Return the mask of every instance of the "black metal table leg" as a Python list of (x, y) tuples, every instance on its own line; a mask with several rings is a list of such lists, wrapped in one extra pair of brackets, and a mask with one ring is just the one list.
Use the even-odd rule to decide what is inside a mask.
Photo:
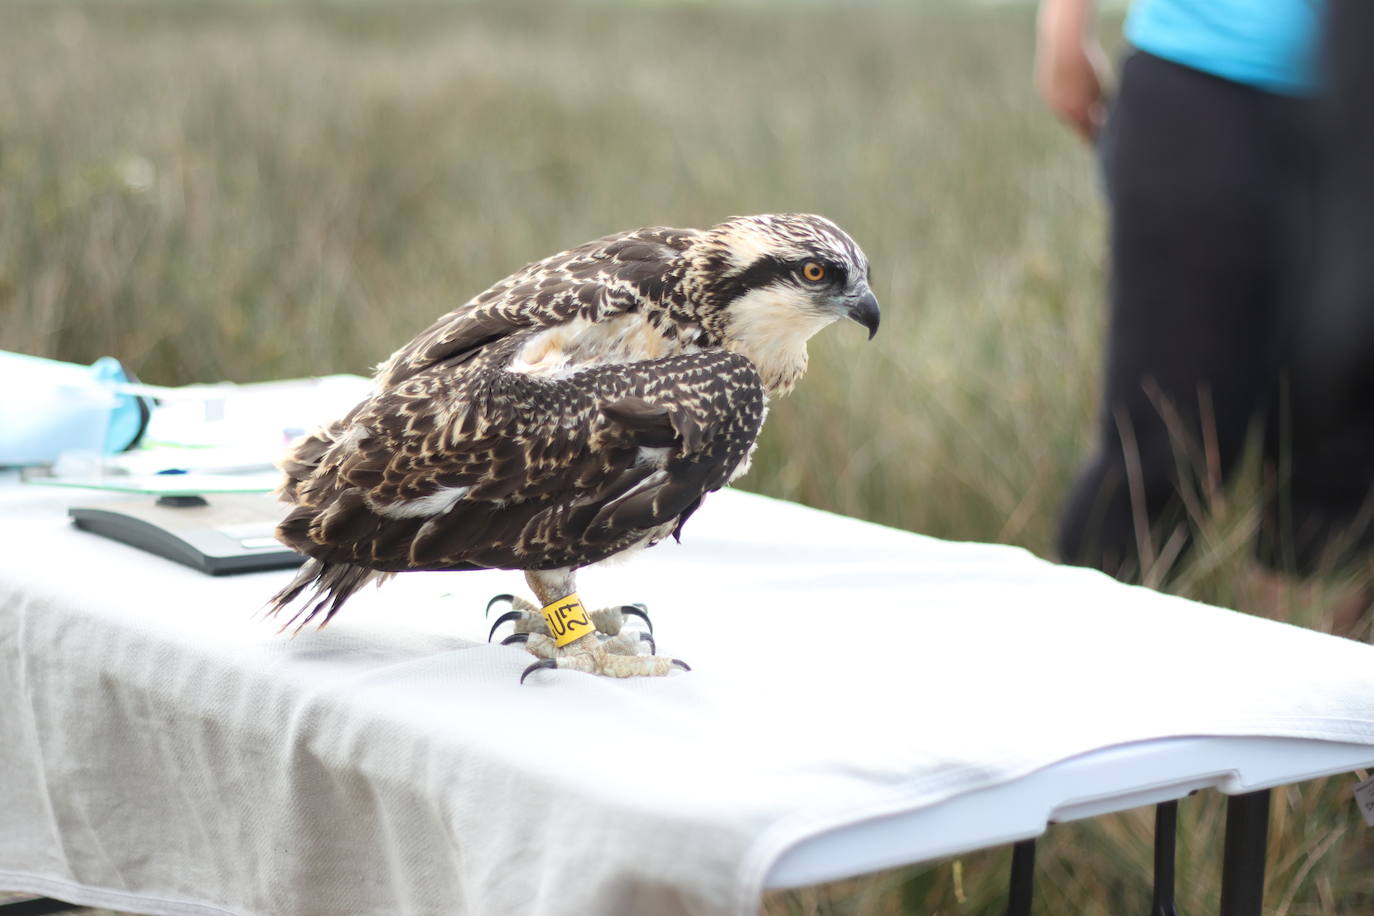
[(1262, 916), (1262, 909), (1270, 799), (1270, 790), (1232, 796), (1228, 799), (1224, 846), (1224, 854), (1221, 899), (1221, 916)]
[(1152, 903), (1150, 912), (1151, 916), (1177, 916), (1175, 905), (1175, 860), (1178, 802), (1174, 800), (1156, 805), (1154, 844), (1154, 882)]
[(51, 898), (39, 897), (0, 905), (0, 916), (45, 916), (49, 914), (63, 912), (82, 908), (81, 905), (69, 903)]
[(1007, 916), (1030, 916), (1033, 896), (1033, 878), (1036, 840), (1032, 838), (1014, 844), (1011, 871), (1009, 899)]

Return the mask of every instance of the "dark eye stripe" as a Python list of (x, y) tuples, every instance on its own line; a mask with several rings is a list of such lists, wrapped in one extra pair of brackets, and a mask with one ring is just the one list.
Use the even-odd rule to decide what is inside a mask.
[(828, 286), (844, 286), (849, 272), (845, 266), (829, 259), (813, 257), (797, 260), (783, 260), (770, 256), (765, 256), (752, 264), (742, 272), (725, 280), (719, 287), (723, 301), (729, 302), (752, 290), (764, 287), (779, 279), (798, 280), (805, 264), (815, 261), (826, 270), (826, 277), (818, 283), (808, 284), (813, 288)]
[(795, 269), (794, 264), (772, 257), (764, 257), (731, 279), (731, 285), (738, 290), (729, 298), (734, 298), (746, 291), (768, 285), (773, 281), (790, 275)]

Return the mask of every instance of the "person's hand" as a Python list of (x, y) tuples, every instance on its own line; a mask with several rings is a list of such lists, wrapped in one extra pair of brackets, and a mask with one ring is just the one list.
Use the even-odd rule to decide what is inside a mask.
[(1109, 79), (1109, 70), (1103, 49), (1092, 33), (1091, 20), (1092, 9), (1089, 0), (1044, 0), (1041, 11), (1035, 66), (1035, 82), (1039, 93), (1054, 113), (1088, 142), (1094, 141), (1106, 118), (1105, 94)]

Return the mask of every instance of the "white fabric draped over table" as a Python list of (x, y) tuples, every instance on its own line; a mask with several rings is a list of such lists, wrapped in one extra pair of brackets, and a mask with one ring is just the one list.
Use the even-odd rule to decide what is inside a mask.
[(1374, 745), (1374, 648), (1124, 586), (1093, 572), (1056, 567), (1013, 547), (949, 543), (742, 493), (714, 494), (685, 528), (684, 540), (581, 575), (579, 591), (587, 605), (647, 602), (661, 652), (689, 661), (692, 673), (624, 682), (541, 670), (519, 685), (528, 654), (488, 643), (482, 610), (493, 593), (523, 590), (519, 573), (413, 573), (359, 594), (327, 629), (288, 638), (256, 614), (290, 572), (213, 578), (69, 526), (64, 508), (83, 494), (12, 485), (0, 495), (0, 887), (155, 914), (743, 914), (755, 912), (767, 869), (791, 845), (837, 826), (924, 806), (1012, 779), (1085, 752), (1137, 740), (1184, 735), (1288, 736)]

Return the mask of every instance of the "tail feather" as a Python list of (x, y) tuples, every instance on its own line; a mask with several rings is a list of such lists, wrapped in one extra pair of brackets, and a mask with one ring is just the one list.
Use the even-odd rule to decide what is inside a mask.
[(321, 614), (320, 627), (326, 626), (345, 601), (368, 582), (388, 575), (371, 569), (345, 564), (329, 563), (311, 557), (302, 567), (294, 580), (270, 599), (267, 613), (270, 617), (278, 615), (310, 589), (311, 593), (281, 628), (282, 632), (291, 627), (297, 633)]

